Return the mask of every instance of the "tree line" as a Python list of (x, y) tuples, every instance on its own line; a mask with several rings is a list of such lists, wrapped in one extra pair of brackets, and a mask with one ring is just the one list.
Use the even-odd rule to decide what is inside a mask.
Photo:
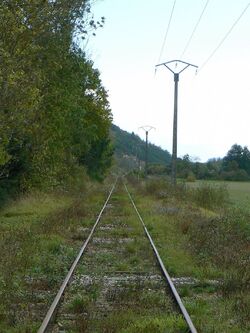
[(99, 21), (94, 21), (91, 11), (90, 2), (86, 0), (47, 0), (43, 1), (17, 0), (2, 0), (0, 4), (0, 191), (4, 191), (14, 189), (15, 191), (26, 190), (32, 187), (53, 187), (64, 183), (67, 178), (79, 172), (79, 168), (84, 168), (92, 177), (101, 179), (111, 163), (112, 149), (109, 137), (109, 130), (112, 119), (107, 93), (101, 82), (99, 72), (80, 47), (79, 41), (95, 34), (95, 30), (103, 25), (104, 17)]
[(205, 163), (196, 162), (192, 161), (189, 155), (184, 155), (182, 159), (178, 159), (177, 165), (177, 169), (178, 177), (186, 179), (191, 181), (196, 179), (215, 180), (243, 181), (250, 181), (250, 152), (246, 146), (243, 147), (237, 144), (234, 144), (223, 158), (216, 158), (210, 159)]

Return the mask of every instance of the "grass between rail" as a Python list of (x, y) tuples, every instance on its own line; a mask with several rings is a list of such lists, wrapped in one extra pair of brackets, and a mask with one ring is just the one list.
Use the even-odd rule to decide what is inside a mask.
[[(130, 187), (135, 197), (135, 201), (153, 238), (170, 275), (182, 283), (177, 284), (177, 288), (199, 332), (208, 333), (216, 332), (233, 333), (250, 332), (249, 312), (250, 306), (250, 267), (249, 250), (250, 230), (249, 226), (250, 216), (248, 211), (240, 209), (229, 203), (229, 196), (225, 186), (204, 184), (194, 188), (190, 188), (180, 183), (175, 189), (165, 179), (150, 179), (140, 183), (135, 177), (128, 177)], [(190, 283), (185, 283), (185, 278), (189, 279)]]
[[(249, 241), (250, 237), (249, 224), (249, 210), (230, 206), (228, 202), (228, 195), (225, 186), (202, 184), (198, 189), (188, 188), (182, 183), (175, 189), (164, 180), (149, 180), (142, 183), (131, 177), (130, 186), (139, 209), (171, 276), (180, 278), (177, 288), (199, 332), (210, 333), (245, 333), (250, 331), (249, 314), (250, 303), (249, 288)], [(48, 194), (34, 193), (8, 204), (0, 214), (0, 332), (11, 333), (29, 333), (36, 332), (47, 309), (76, 254), (87, 235), (89, 226), (93, 224), (111, 186), (109, 182), (98, 189), (94, 184), (74, 194), (52, 193)], [(168, 332), (183, 332), (183, 321), (177, 316), (148, 316), (143, 319), (138, 313), (118, 311), (107, 317), (95, 331), (108, 332), (116, 327), (124, 327), (119, 332), (125, 333), (140, 332), (165, 332), (165, 327), (169, 328)], [(126, 255), (115, 261), (113, 255), (99, 253), (98, 261), (104, 265), (113, 262), (116, 271), (130, 271), (134, 266), (141, 267), (138, 258), (138, 236), (134, 235), (134, 242), (126, 244)], [(71, 312), (77, 313), (89, 306), (98, 298), (98, 288), (94, 288), (88, 297), (76, 294), (70, 305)], [(130, 231), (118, 228), (113, 236), (130, 237)], [(162, 299), (144, 296), (151, 307)], [(129, 215), (131, 209), (124, 203), (121, 214)], [(130, 289), (122, 296), (129, 298)], [(142, 243), (139, 251), (146, 253)], [(127, 321), (131, 323), (129, 327), (123, 326)], [(84, 325), (75, 332), (84, 331)], [(121, 197), (115, 199), (126, 200)]]
[(9, 333), (23, 333), (36, 332), (59, 287), (88, 233), (86, 229), (95, 222), (96, 214), (101, 208), (111, 187), (111, 184), (98, 184), (88, 183), (86, 186), (73, 193), (33, 193), (11, 202), (2, 209), (0, 215), (0, 332)]
[(162, 333), (166, 332), (173, 333), (184, 333), (188, 331), (186, 323), (176, 307), (171, 296), (167, 291), (166, 283), (162, 279), (160, 271), (142, 227), (131, 204), (124, 187), (119, 183), (111, 199), (107, 208), (80, 264), (77, 268), (72, 282), (65, 295), (65, 300), (60, 308), (53, 331), (57, 331), (58, 327), (65, 332), (76, 333), (82, 332), (89, 333), (143, 333), (147, 332)]

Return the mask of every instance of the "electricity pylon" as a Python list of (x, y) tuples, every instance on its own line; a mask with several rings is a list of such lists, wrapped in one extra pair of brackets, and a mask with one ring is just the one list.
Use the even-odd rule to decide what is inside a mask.
[(139, 129), (143, 129), (145, 131), (146, 135), (146, 141), (145, 156), (145, 175), (147, 178), (148, 168), (148, 134), (150, 130), (154, 129), (156, 129), (152, 126), (145, 125), (147, 126), (143, 126), (139, 127)]
[[(177, 153), (177, 122), (178, 102), (178, 89), (179, 75), (186, 69), (190, 66), (195, 67), (193, 68), (198, 68), (198, 66), (179, 60), (172, 60), (167, 62), (156, 65), (156, 67), (160, 66), (164, 66), (174, 74), (174, 81), (175, 85), (174, 90), (174, 107), (173, 128), (173, 138), (172, 159), (172, 175), (171, 179), (174, 186), (176, 185), (176, 173)], [(169, 67), (168, 65), (172, 63), (176, 63), (176, 68), (178, 63), (184, 64), (184, 66), (180, 71), (176, 72)]]

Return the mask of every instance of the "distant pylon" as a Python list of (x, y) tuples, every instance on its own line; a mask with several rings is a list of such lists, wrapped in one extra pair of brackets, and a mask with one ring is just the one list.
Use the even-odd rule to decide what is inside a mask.
[(139, 127), (139, 129), (143, 129), (145, 131), (146, 135), (146, 140), (145, 157), (145, 175), (147, 178), (148, 170), (148, 134), (150, 130), (155, 129), (153, 126), (145, 125), (147, 126), (143, 126)]

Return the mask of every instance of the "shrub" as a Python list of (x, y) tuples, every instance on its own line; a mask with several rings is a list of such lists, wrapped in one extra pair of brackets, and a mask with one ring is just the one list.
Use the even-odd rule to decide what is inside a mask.
[(145, 185), (145, 189), (148, 194), (151, 194), (159, 196), (161, 192), (165, 192), (169, 190), (169, 187), (167, 183), (163, 180), (155, 179), (151, 179), (153, 180), (148, 180)]
[(172, 184), (170, 180), (166, 178), (165, 180), (161, 179), (150, 179), (146, 181), (145, 186), (145, 192), (148, 194), (153, 195), (160, 199), (161, 198), (168, 198), (185, 199), (187, 196), (187, 191), (188, 191), (186, 186), (184, 183), (180, 183), (175, 185)]
[(229, 196), (228, 192), (225, 186), (215, 186), (217, 185), (212, 186), (208, 184), (204, 183), (202, 185), (196, 188), (191, 192), (191, 196), (192, 200), (194, 200), (196, 204), (204, 208), (211, 209), (220, 207), (225, 206), (228, 200)]
[(249, 176), (247, 172), (246, 171), (242, 169), (237, 169), (239, 170), (223, 171), (220, 175), (220, 179), (224, 180), (233, 181), (247, 181), (249, 180)]
[(91, 302), (90, 298), (86, 295), (76, 295), (73, 299), (69, 305), (69, 309), (74, 313), (79, 313), (77, 314), (83, 313), (87, 311)]
[(193, 172), (191, 170), (188, 174), (187, 179), (186, 178), (187, 182), (195, 182), (196, 180), (196, 178)]
[(249, 241), (250, 237), (249, 222), (250, 216), (240, 211), (231, 210), (224, 216), (210, 219), (206, 218), (201, 219), (195, 223), (193, 223), (189, 226), (188, 233), (190, 240), (190, 247), (204, 264), (212, 264), (223, 270), (223, 277), (221, 286), (221, 290), (224, 296), (233, 300), (235, 309), (239, 321), (245, 323), (249, 320), (249, 314), (250, 298), (249, 294), (250, 290), (250, 272)]

